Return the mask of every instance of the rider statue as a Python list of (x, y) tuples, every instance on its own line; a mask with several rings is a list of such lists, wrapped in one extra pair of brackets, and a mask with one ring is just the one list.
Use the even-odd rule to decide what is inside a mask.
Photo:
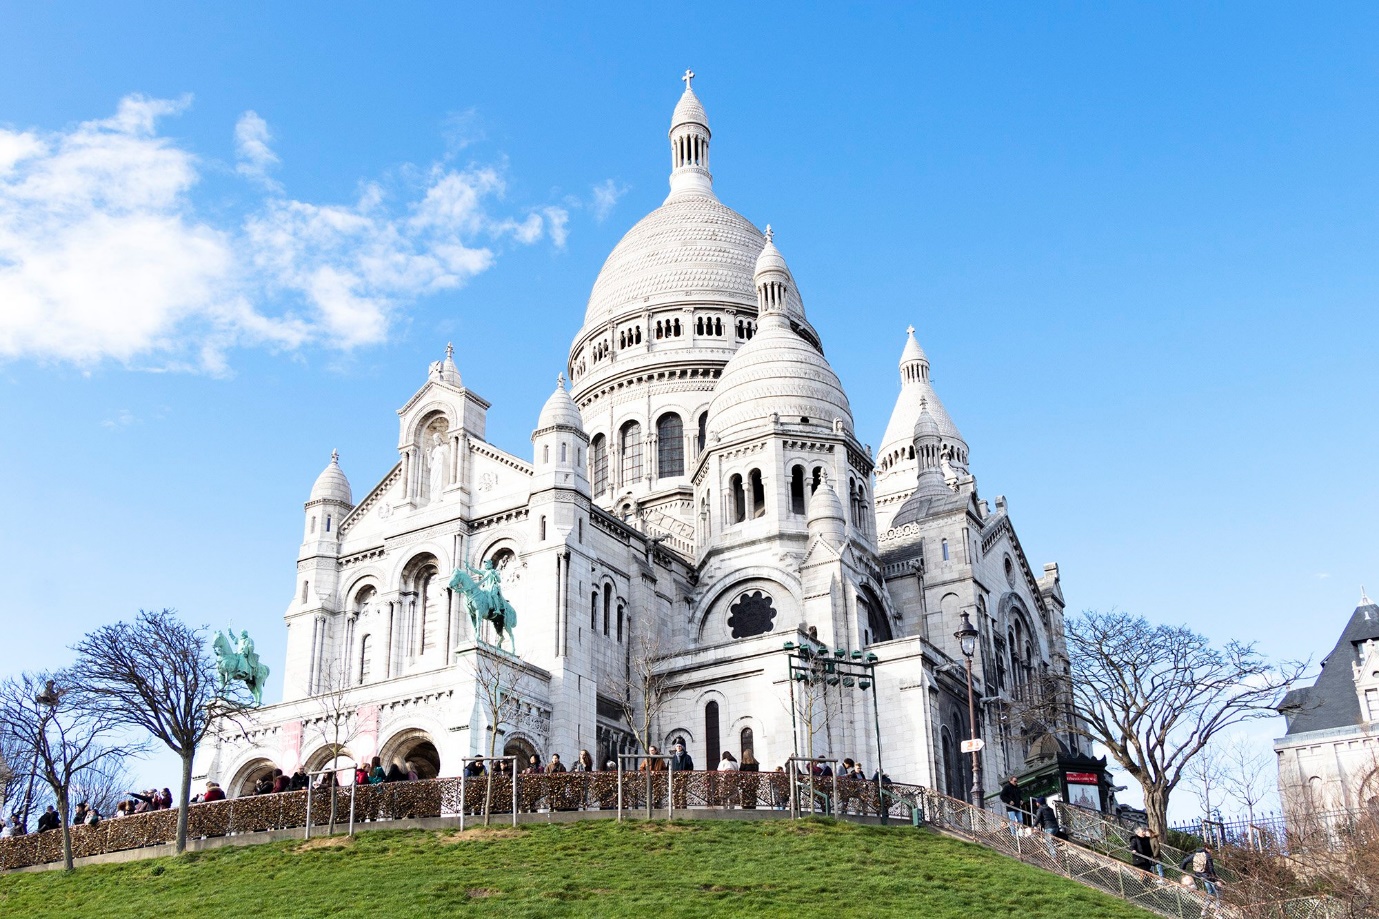
[(270, 669), (261, 663), (253, 642), (246, 630), (242, 630), (237, 638), (231, 628), (224, 633), (217, 632), (213, 641), (213, 647), (217, 660), (217, 669), (222, 687), (226, 687), (233, 681), (242, 681), (253, 696), (256, 705), (262, 705), (262, 694)]
[(501, 573), (495, 566), (492, 560), (485, 560), (479, 570), (466, 565), (455, 569), (449, 587), (463, 595), (476, 642), (486, 644), (482, 638), (482, 623), (486, 621), (493, 625), (498, 638), (496, 648), (501, 650), (505, 634), (515, 656), (516, 652), (514, 630), (517, 615), (510, 602), (502, 596)]

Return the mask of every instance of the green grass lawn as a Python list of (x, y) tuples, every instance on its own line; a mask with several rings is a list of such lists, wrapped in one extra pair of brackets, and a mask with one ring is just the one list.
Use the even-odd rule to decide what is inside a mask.
[(810, 821), (615, 822), (604, 820), (456, 833), (443, 831), (372, 831), (355, 837), (225, 848), (186, 856), (82, 868), (69, 875), (53, 872), (0, 876), (0, 915), (31, 918), (59, 916), (224, 919), (296, 917), (365, 919), (474, 917), (801, 917), (881, 917), (1053, 919), (1141, 919), (1151, 914), (982, 849), (926, 831)]

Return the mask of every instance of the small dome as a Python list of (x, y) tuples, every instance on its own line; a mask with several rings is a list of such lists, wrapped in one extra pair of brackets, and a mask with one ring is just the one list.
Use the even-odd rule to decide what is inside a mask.
[(701, 126), (708, 130), (709, 126), (706, 111), (698, 98), (688, 85), (675, 108), (673, 114), (670, 128), (672, 132), (679, 126), (687, 124), (693, 124)]
[(332, 451), (331, 461), (318, 477), (311, 491), (309, 501), (324, 500), (330, 500), (352, 505), (352, 494), (350, 485), (338, 462), (338, 451)]
[(576, 405), (566, 389), (564, 375), (559, 374), (556, 389), (548, 399), (540, 413), (537, 429), (542, 430), (558, 426), (568, 427), (583, 432), (582, 417)]
[(765, 233), (765, 245), (758, 256), (754, 268), (754, 278), (759, 281), (764, 275), (775, 273), (781, 274), (794, 282), (783, 255), (773, 243), (774, 231), (768, 223)]
[(913, 431), (913, 438), (917, 440), (924, 437), (942, 440), (942, 429), (928, 408), (927, 400), (921, 398), (920, 405), (920, 412)]
[(833, 487), (830, 478), (824, 477), (812, 494), (808, 505), (807, 514), (808, 523), (812, 526), (816, 523), (835, 519), (846, 524), (846, 514), (841, 501)]

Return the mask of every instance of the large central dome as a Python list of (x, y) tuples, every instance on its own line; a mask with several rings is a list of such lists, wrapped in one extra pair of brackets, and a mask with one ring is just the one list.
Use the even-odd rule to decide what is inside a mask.
[[(765, 243), (763, 234), (752, 223), (710, 194), (677, 193), (637, 223), (622, 239), (607, 258), (592, 289), (585, 317), (585, 328), (605, 323), (626, 313), (654, 305), (681, 302), (697, 304), (711, 302), (740, 306), (754, 314), (757, 305), (752, 268)], [(803, 313), (796, 302), (793, 313)]]

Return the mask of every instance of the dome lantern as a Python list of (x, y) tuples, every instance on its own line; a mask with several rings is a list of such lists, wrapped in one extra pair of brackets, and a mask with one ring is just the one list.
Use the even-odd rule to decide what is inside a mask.
[(712, 176), (709, 170), (709, 148), (711, 136), (707, 115), (702, 104), (691, 88), (691, 81), (695, 75), (693, 71), (687, 69), (682, 77), (686, 87), (674, 110), (669, 136), (672, 158), (672, 171), (670, 177), (671, 197), (681, 194), (693, 194), (713, 196)]

